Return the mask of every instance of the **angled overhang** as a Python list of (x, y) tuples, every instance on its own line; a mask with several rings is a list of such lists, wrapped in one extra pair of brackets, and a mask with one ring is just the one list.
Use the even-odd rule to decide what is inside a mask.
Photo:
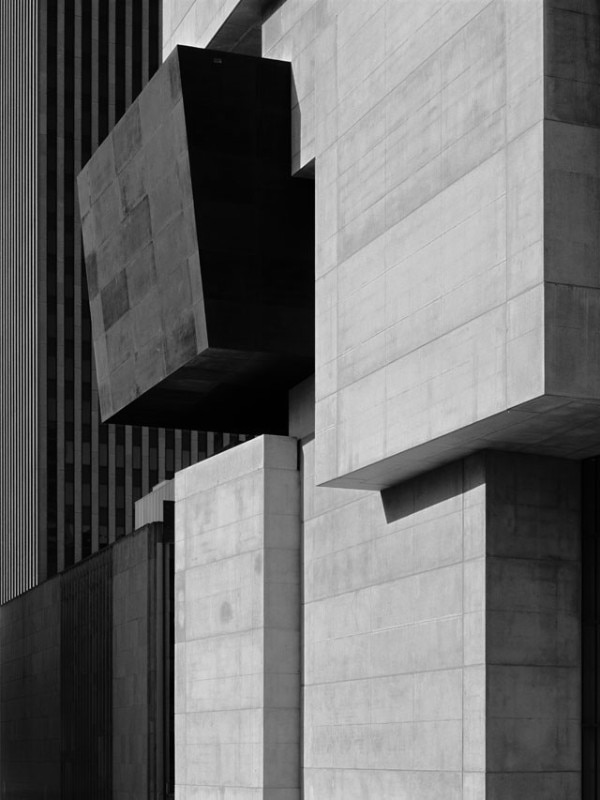
[(314, 187), (311, 181), (291, 177), (291, 73), (287, 62), (180, 46), (176, 48), (81, 172), (78, 183), (93, 338), (102, 420), (111, 422), (253, 432), (281, 432), (287, 430), (287, 390), (314, 371)]

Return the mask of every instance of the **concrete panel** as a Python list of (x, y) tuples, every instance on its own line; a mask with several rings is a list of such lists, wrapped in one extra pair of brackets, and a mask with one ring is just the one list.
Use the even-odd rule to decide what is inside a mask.
[(175, 682), (176, 704), (176, 780), (178, 796), (210, 798), (217, 787), (229, 797), (296, 800), (299, 796), (300, 712), (300, 504), (297, 444), (295, 439), (269, 436), (257, 438), (175, 475), (176, 539), (180, 554), (176, 564)]
[[(389, 490), (383, 495), (314, 487), (315, 442), (304, 445), (304, 765), (306, 797), (349, 798), (463, 798), (463, 771), (485, 776), (485, 626), (469, 626), (471, 617), (485, 608), (485, 583), (481, 578), (484, 565), (479, 540), (485, 541), (485, 515), (475, 513), (485, 504), (484, 465), (482, 459), (461, 462)], [(478, 663), (468, 661), (470, 652), (480, 654)], [(471, 649), (465, 646), (470, 635)]]
[[(598, 228), (594, 99), (600, 73), (596, 42), (597, 12), (593, 3), (519, 2), (422, 3), (415, 9), (396, 2), (348, 3), (286, 1), (263, 22), (263, 54), (291, 61), (298, 92), (296, 163), (299, 168), (316, 158), (316, 407), (317, 481), (346, 488), (382, 488), (487, 445), (571, 458), (593, 455), (600, 446), (600, 430), (595, 422), (600, 395), (594, 382), (596, 328), (593, 316)], [(578, 301), (590, 310), (574, 324), (557, 315), (569, 294), (553, 284), (590, 288)], [(569, 354), (585, 345), (576, 366)], [(371, 396), (366, 408), (360, 407), (360, 396)]]
[(519, 796), (518, 787), (529, 787), (531, 798), (574, 797), (580, 766), (580, 645), (579, 638), (580, 478), (578, 465), (559, 459), (489, 452), (460, 461), (378, 494), (314, 486), (314, 441), (304, 445), (304, 778), (307, 797), (459, 798), (466, 800)]

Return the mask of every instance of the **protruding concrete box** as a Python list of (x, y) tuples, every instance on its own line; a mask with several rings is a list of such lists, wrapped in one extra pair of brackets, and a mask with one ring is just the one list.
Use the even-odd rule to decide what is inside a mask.
[(311, 181), (291, 177), (291, 76), (289, 63), (184, 47), (177, 47), (81, 172), (78, 183), (101, 411), (104, 421), (257, 432), (287, 430), (287, 390), (312, 372), (314, 356), (314, 189)]
[[(571, 458), (584, 458), (600, 450), (600, 117), (600, 49), (598, 5), (589, 1), (512, 2), (421, 4), (408, 14), (405, 4), (387, 3), (384, 12), (372, 16), (352, 43), (337, 39), (338, 64), (318, 63), (319, 97), (328, 102), (328, 124), (318, 129), (316, 161), (317, 200), (316, 395), (317, 481), (334, 486), (380, 489), (482, 448), (493, 447)], [(360, 47), (365, 71), (351, 70), (349, 60)]]

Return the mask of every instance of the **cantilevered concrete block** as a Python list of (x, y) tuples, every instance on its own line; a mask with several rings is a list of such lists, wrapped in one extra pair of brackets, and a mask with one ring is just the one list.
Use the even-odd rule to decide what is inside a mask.
[(596, 3), (534, 0), (526, 2), (419, 4), (409, 14), (404, 3), (392, 3), (358, 24), (359, 3), (337, 29), (335, 62), (326, 48), (317, 50), (316, 163), (317, 220), (316, 353), (316, 420), (317, 482), (333, 486), (373, 489), (385, 487), (482, 448), (491, 447), (578, 459), (600, 450), (600, 114), (600, 37)]
[(102, 419), (118, 422), (249, 431), (283, 431), (287, 423), (287, 389), (312, 372), (314, 343), (313, 319), (314, 203), (312, 182), (291, 177), (291, 75), (288, 63), (178, 46), (79, 175), (78, 186)]

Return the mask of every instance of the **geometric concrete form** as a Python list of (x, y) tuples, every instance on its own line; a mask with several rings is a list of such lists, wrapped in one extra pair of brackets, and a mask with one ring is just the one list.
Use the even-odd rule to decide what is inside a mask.
[(576, 459), (595, 455), (600, 449), (600, 112), (600, 53), (597, 4), (586, 1), (475, 2), (423, 3), (407, 14), (406, 5), (392, 0), (371, 6), (352, 1), (316, 31), (284, 11), (274, 13), (264, 25), (265, 55), (290, 58), (299, 85), (298, 71), (312, 69), (315, 88), (301, 107), (303, 119), (314, 115), (316, 174), (316, 399), (317, 482), (335, 487), (380, 489), (483, 448), (510, 449)]
[(288, 63), (179, 46), (168, 58), (81, 172), (78, 184), (101, 412), (104, 421), (158, 425), (165, 423), (196, 429), (233, 429), (250, 432), (287, 431), (287, 390), (313, 372), (314, 208), (312, 181), (291, 178), (291, 77)]
[(183, 800), (218, 797), (273, 800), (298, 800), (300, 793), (300, 540), (299, 477), (296, 439), (264, 435), (175, 474), (176, 521), (175, 626), (175, 760), (177, 797)]
[(571, 460), (490, 451), (467, 457), (380, 493), (331, 489), (314, 485), (314, 441), (304, 445), (303, 507), (304, 796), (318, 800), (363, 800), (367, 798), (440, 800), (580, 800), (581, 763), (580, 530), (581, 466)]

